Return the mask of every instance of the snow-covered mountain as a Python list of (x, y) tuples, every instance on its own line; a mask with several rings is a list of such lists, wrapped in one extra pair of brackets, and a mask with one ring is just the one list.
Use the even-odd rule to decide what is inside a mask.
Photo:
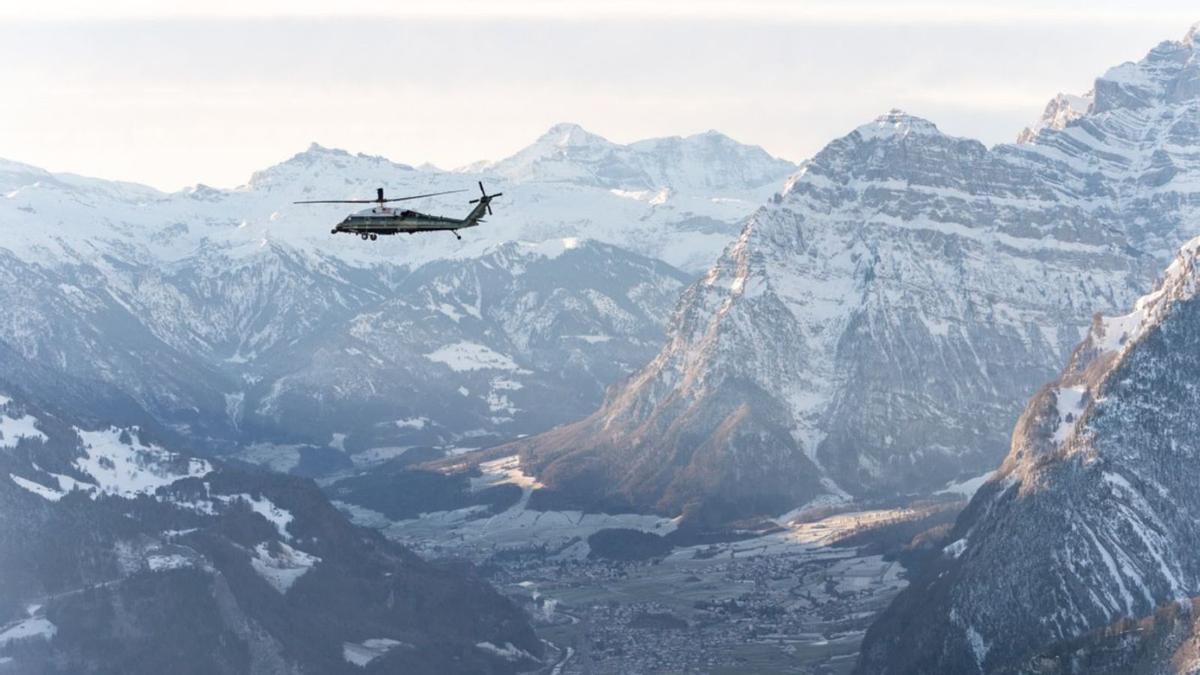
[(953, 478), (984, 473), (1003, 457), (1010, 428), (1031, 390), (1051, 378), (1095, 313), (1126, 306), (1200, 222), (1200, 62), (1194, 30), (1182, 41), (1159, 44), (1143, 61), (1115, 67), (1096, 80), (1090, 109), (1080, 116), (1058, 115), (1025, 143), (987, 148), (978, 142), (944, 135), (930, 122), (894, 110), (834, 141), (802, 166), (779, 197), (753, 215), (716, 265), (685, 293), (665, 347), (649, 365), (611, 392), (603, 408), (583, 421), (522, 443), (524, 465), (553, 487), (599, 500), (672, 513), (706, 507), (728, 515), (788, 509), (810, 500), (934, 490)]
[(764, 187), (775, 190), (780, 179), (794, 171), (795, 164), (772, 157), (760, 147), (743, 145), (713, 130), (692, 136), (650, 139), (627, 145), (616, 144), (573, 124), (557, 124), (530, 146), (508, 158), (494, 163), (470, 166), (474, 171), (485, 170), (516, 182), (564, 182), (613, 190), (626, 195), (645, 194), (651, 200), (666, 204), (674, 194), (734, 193)]
[(135, 427), (93, 426), (68, 412), (52, 412), (24, 393), (24, 382), (0, 381), (0, 603), (0, 671), (161, 673), (182, 668), (190, 672), (275, 674), (385, 672), (442, 673), (507, 673), (537, 667), (542, 647), (523, 613), (470, 571), (435, 567), (375, 532), (350, 525), (311, 482), (256, 470), (239, 469), (165, 449), (153, 432)]
[[(169, 195), (141, 186), (56, 174), (8, 161), (0, 164), (0, 295), (7, 310), (0, 318), (0, 340), (13, 354), (82, 380), (110, 385), (178, 434), (219, 446), (262, 439), (346, 465), (343, 440), (357, 449), (455, 443), (465, 435), (529, 433), (577, 417), (598, 404), (603, 388), (651, 356), (686, 273), (653, 258), (658, 254), (694, 270), (708, 264), (736, 233), (736, 223), (773, 187), (759, 175), (770, 164), (779, 180), (792, 166), (720, 138), (709, 144), (697, 141), (636, 153), (664, 176), (698, 177), (705, 171), (727, 171), (720, 189), (664, 182), (665, 197), (530, 177), (517, 183), (494, 173), (468, 174), (418, 169), (379, 158), (314, 147), (257, 174), (234, 191), (199, 186)], [(466, 232), (461, 243), (448, 234), (385, 238), (373, 243), (328, 234), (345, 208), (292, 205), (294, 199), (364, 197), (383, 184), (394, 195), (473, 187), (476, 179), (505, 194), (486, 224)], [(416, 207), (433, 212), (465, 212), (470, 194), (447, 196)], [(703, 164), (703, 148), (712, 145), (725, 153), (723, 164)]]
[[(859, 669), (868, 673), (1011, 671), (1053, 645), (1106, 627), (1123, 617), (1140, 618), (1169, 603), (1188, 600), (1200, 593), (1200, 524), (1200, 499), (1197, 494), (1200, 423), (1194, 413), (1200, 401), (1200, 238), (1185, 245), (1155, 291), (1137, 301), (1131, 314), (1098, 318), (1060, 377), (1032, 398), (1015, 428), (1010, 452), (995, 476), (980, 489), (949, 535), (942, 559), (904, 592), (868, 632)], [(1111, 646), (1135, 657), (1138, 641)], [(1170, 672), (1195, 672), (1193, 664)]]
[(252, 437), (327, 440), (336, 433), (343, 450), (360, 463), (375, 449), (426, 446), (482, 447), (502, 438), (540, 431), (589, 412), (602, 398), (604, 388), (652, 357), (661, 342), (665, 316), (689, 278), (670, 266), (597, 242), (568, 239), (533, 245), (509, 242), (478, 258), (427, 263), (403, 279), (381, 300), (342, 320), (333, 321), (299, 345), (281, 345), (267, 358), (269, 375), (256, 382), (245, 381), (235, 394), (240, 425), (259, 424)]
[[(280, 244), (361, 267), (389, 264), (414, 265), (438, 259), (476, 256), (499, 243), (510, 241), (538, 242), (569, 237), (592, 239), (645, 253), (694, 272), (704, 270), (736, 234), (738, 222), (775, 191), (796, 166), (714, 133), (683, 139), (657, 139), (619, 148), (645, 166), (645, 183), (624, 184), (623, 189), (595, 181), (564, 182), (554, 171), (446, 172), (431, 168), (419, 169), (378, 157), (325, 148), (316, 144), (284, 162), (254, 174), (246, 185), (229, 191), (200, 185), (169, 195), (147, 187), (47, 172), (14, 162), (0, 161), (0, 217), (5, 225), (0, 245), (22, 258), (42, 263), (71, 262), (99, 250), (122, 259), (179, 260), (210, 248), (245, 258), (268, 244)], [(504, 194), (493, 217), (460, 243), (451, 235), (388, 238), (367, 246), (348, 237), (329, 237), (329, 228), (345, 215), (346, 205), (293, 205), (293, 200), (370, 198), (379, 185), (395, 196), (466, 188), (468, 193), (410, 203), (420, 211), (465, 215), (477, 180)], [(563, 171), (587, 173), (593, 159), (586, 157), (560, 157), (554, 165)], [(545, 140), (495, 165), (498, 170), (540, 149)]]

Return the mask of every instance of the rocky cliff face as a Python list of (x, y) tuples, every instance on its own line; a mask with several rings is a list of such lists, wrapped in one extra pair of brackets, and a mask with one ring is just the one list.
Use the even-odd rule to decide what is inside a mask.
[(1200, 590), (1200, 559), (1194, 553), (1200, 533), (1196, 492), (1200, 426), (1193, 412), (1200, 401), (1200, 312), (1198, 258), (1200, 239), (1185, 246), (1155, 291), (1139, 300), (1129, 315), (1098, 319), (1059, 379), (1044, 388), (1029, 402), (1014, 431), (1011, 451), (994, 478), (979, 491), (950, 534), (941, 562), (906, 589), (867, 634), (860, 666), (861, 672), (989, 672), (1015, 668), (1051, 645), (1082, 636), (1125, 617), (1146, 617), (1161, 605), (1190, 598)]
[(754, 214), (717, 264), (685, 293), (662, 351), (650, 364), (611, 392), (604, 407), (586, 420), (522, 444), (524, 462), (552, 486), (587, 491), (595, 497), (673, 513), (693, 505), (724, 503), (734, 514), (795, 506), (815, 497), (904, 493), (935, 488), (958, 475), (982, 474), (1001, 460), (1013, 424), (1030, 392), (1053, 375), (1086, 329), (1093, 313), (1128, 305), (1196, 224), (1200, 99), (1192, 85), (1200, 71), (1194, 31), (1184, 41), (1163, 43), (1140, 62), (1116, 67), (1097, 80), (1089, 112), (1069, 119), (1058, 115), (1025, 144), (992, 148), (943, 134), (931, 123), (895, 110), (831, 143), (801, 168), (778, 198)]

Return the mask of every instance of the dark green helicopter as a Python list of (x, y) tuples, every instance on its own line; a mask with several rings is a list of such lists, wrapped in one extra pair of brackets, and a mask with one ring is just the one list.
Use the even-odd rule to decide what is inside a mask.
[(314, 200), (293, 202), (297, 204), (375, 204), (374, 207), (351, 214), (331, 230), (331, 234), (346, 233), (360, 236), (364, 240), (376, 240), (379, 235), (410, 234), (421, 232), (448, 231), (461, 240), (457, 230), (475, 226), (480, 223), (485, 212), (491, 216), (490, 201), (503, 193), (488, 195), (479, 181), (481, 197), (470, 201), (475, 207), (462, 219), (425, 214), (412, 210), (387, 207), (387, 203), (411, 200), (462, 192), (466, 190), (457, 190), (394, 198), (385, 198), (383, 188), (377, 188), (377, 198), (369, 200)]

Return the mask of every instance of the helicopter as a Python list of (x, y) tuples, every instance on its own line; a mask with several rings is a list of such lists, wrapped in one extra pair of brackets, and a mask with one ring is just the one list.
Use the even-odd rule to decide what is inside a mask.
[(475, 226), (482, 222), (483, 214), (492, 215), (490, 201), (504, 193), (487, 194), (481, 181), (479, 185), (481, 196), (468, 202), (476, 205), (463, 219), (425, 214), (413, 210), (392, 208), (384, 204), (463, 192), (467, 190), (456, 190), (393, 198), (385, 198), (383, 187), (377, 188), (377, 198), (366, 200), (311, 200), (292, 202), (296, 204), (375, 204), (376, 206), (349, 215), (331, 230), (331, 234), (346, 233), (359, 236), (364, 240), (376, 241), (379, 235), (410, 234), (421, 232), (448, 231), (461, 240), (457, 230)]

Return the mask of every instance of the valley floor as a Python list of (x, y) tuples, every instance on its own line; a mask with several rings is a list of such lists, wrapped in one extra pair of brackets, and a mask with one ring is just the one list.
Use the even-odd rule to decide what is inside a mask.
[(665, 535), (676, 527), (674, 521), (654, 516), (586, 514), (575, 511), (536, 511), (527, 509), (528, 495), (537, 485), (516, 468), (515, 457), (484, 464), (480, 486), (512, 481), (526, 490), (519, 503), (496, 515), (477, 507), (430, 514), (412, 520), (392, 521), (363, 508), (340, 504), (356, 521), (379, 529), (431, 559), (470, 559), (503, 592), (527, 607), (542, 638), (553, 647), (544, 673), (765, 672), (843, 673), (852, 669), (863, 634), (873, 617), (906, 585), (900, 564), (856, 546), (835, 545), (846, 537), (881, 525), (920, 518), (924, 513), (906, 508), (838, 513), (809, 523), (789, 523), (777, 531), (738, 541), (676, 548), (664, 557), (643, 561), (603, 560), (589, 554), (588, 535), (605, 528), (628, 528)]
[(860, 556), (852, 549), (809, 547), (754, 540), (724, 546), (680, 549), (660, 563), (606, 563), (590, 561), (564, 568), (534, 562), (501, 569), (492, 579), (512, 596), (523, 597), (535, 613), (541, 636), (573, 655), (558, 673), (707, 672), (848, 672), (855, 660), (859, 643), (870, 619), (903, 587), (898, 565), (874, 556)]

